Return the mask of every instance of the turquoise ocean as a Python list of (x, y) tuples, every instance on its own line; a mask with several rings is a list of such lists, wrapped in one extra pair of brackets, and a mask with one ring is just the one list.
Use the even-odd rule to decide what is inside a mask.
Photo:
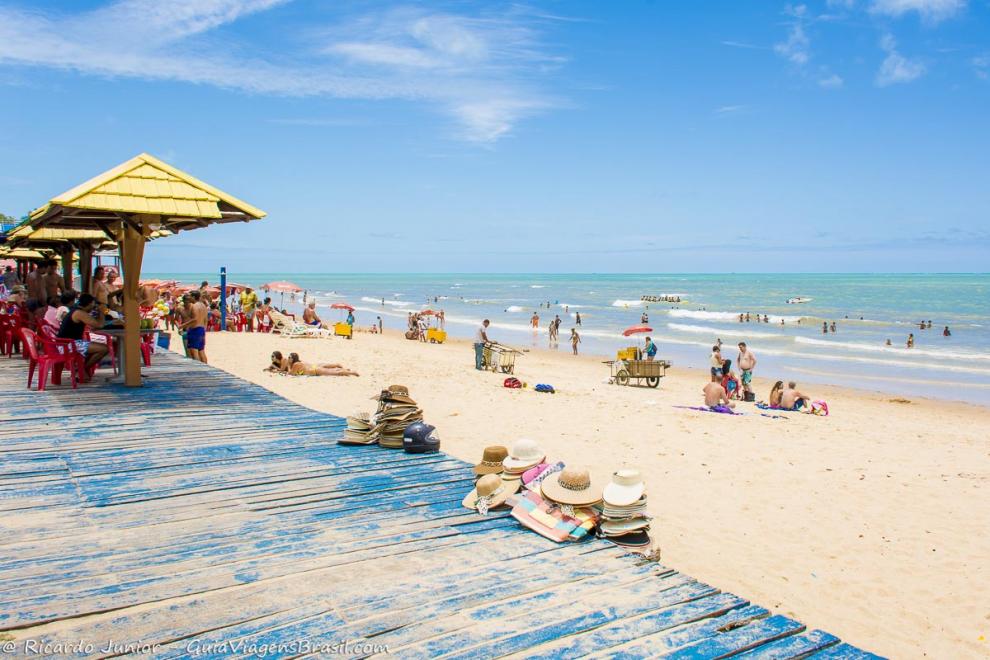
[[(257, 286), (269, 281), (288, 280), (307, 290), (307, 299), (316, 299), (322, 318), (334, 320), (337, 313), (327, 307), (336, 301), (355, 305), (358, 325), (371, 325), (380, 316), (387, 328), (405, 329), (408, 312), (428, 308), (445, 310), (447, 331), (453, 336), (471, 337), (483, 318), (491, 319), (493, 339), (520, 348), (571, 351), (567, 339), (573, 326), (582, 335), (581, 353), (612, 357), (619, 348), (643, 343), (642, 335), (626, 338), (621, 333), (627, 327), (639, 325), (644, 312), (661, 355), (678, 365), (707, 369), (711, 346), (720, 338), (728, 347), (723, 356), (735, 360), (735, 343), (745, 340), (758, 357), (757, 376), (796, 380), (812, 389), (816, 383), (850, 386), (905, 396), (925, 396), (990, 404), (990, 274), (732, 274), (728, 275), (458, 274), (313, 274), (228, 272), (228, 281)], [(185, 282), (220, 281), (217, 273), (149, 273), (144, 276), (175, 279)], [(562, 317), (560, 346), (550, 346), (546, 323), (556, 315)], [(284, 296), (284, 307), (299, 312), (303, 297)], [(680, 297), (681, 303), (643, 302), (643, 297)], [(540, 315), (540, 328), (534, 332), (529, 322), (534, 311)], [(822, 333), (822, 322), (836, 323), (836, 332)], [(915, 347), (905, 346), (909, 333), (914, 333)], [(920, 322), (931, 320), (933, 329), (919, 329)], [(795, 304), (786, 302), (798, 296), (808, 301)], [(750, 313), (750, 321), (739, 322), (739, 315)], [(767, 323), (755, 321), (756, 315), (769, 317)], [(275, 293), (272, 300), (279, 306), (281, 297)], [(947, 325), (952, 336), (942, 336)]]

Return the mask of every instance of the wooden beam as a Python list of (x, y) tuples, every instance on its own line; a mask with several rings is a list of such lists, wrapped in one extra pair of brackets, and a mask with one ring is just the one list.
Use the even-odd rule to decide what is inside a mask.
[(138, 290), (145, 240), (140, 229), (140, 222), (125, 222), (122, 239), (119, 244), (123, 271), (123, 310), (125, 321), (124, 345), (125, 385), (129, 387), (142, 386), (141, 369), (142, 360), (140, 350), (140, 320), (138, 300)]
[(80, 292), (90, 292), (92, 280), (92, 260), (93, 246), (81, 243), (79, 245), (79, 256), (80, 288)]
[(73, 289), (73, 278), (72, 259), (74, 251), (72, 245), (67, 243), (61, 247), (61, 257), (63, 274), (63, 278), (67, 289)]

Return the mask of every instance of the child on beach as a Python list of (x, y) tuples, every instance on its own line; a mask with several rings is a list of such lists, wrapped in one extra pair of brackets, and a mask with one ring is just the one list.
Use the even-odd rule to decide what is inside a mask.
[(722, 370), (723, 360), (720, 352), (720, 348), (717, 344), (712, 347), (712, 352), (710, 360), (711, 367), (710, 370), (712, 383), (713, 382), (721, 383), (722, 377)]

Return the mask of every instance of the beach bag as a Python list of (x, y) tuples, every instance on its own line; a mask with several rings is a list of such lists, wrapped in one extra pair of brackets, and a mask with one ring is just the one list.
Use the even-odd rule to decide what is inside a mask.
[(528, 491), (509, 496), (507, 504), (512, 507), (511, 515), (527, 528), (555, 542), (578, 541), (586, 539), (597, 526), (598, 516), (594, 509), (587, 507), (574, 508), (573, 515), (565, 514), (559, 506), (546, 500), (537, 491)]
[(536, 392), (547, 393), (555, 393), (555, 390), (552, 385), (544, 384), (537, 384), (534, 388)]
[(517, 389), (522, 387), (522, 383), (516, 377), (510, 377), (505, 379), (503, 384), (505, 388)]
[(816, 415), (825, 416), (829, 415), (828, 403), (822, 400), (817, 400), (812, 402), (810, 409), (811, 413)]

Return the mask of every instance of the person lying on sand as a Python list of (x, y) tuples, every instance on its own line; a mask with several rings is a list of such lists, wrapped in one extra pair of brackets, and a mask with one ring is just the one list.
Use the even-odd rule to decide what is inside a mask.
[(360, 376), (357, 372), (346, 369), (341, 365), (337, 364), (311, 364), (302, 362), (297, 353), (291, 353), (288, 360), (290, 374), (297, 376), (303, 375), (308, 376)]
[(725, 390), (720, 383), (714, 382), (709, 382), (704, 386), (703, 391), (705, 403), (711, 410), (717, 411), (721, 408), (726, 407), (730, 409), (734, 408), (735, 403), (730, 401)]
[(280, 351), (274, 351), (271, 356), (271, 364), (263, 371), (282, 373), (288, 373), (289, 369), (289, 362)]
[(780, 403), (779, 407), (786, 410), (791, 410), (798, 411), (803, 407), (807, 408), (810, 407), (811, 399), (809, 395), (803, 393), (796, 389), (796, 382), (790, 381), (782, 391)]

